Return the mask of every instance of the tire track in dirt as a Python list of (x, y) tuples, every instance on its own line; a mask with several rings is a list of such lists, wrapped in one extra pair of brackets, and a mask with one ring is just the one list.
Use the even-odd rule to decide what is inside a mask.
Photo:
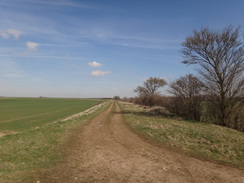
[(96, 117), (83, 129), (77, 130), (70, 139), (66, 151), (66, 159), (60, 164), (40, 177), (40, 182), (57, 183), (67, 183), (108, 182), (114, 183), (121, 182), (150, 182), (160, 183), (164, 182), (169, 183), (193, 183), (197, 182), (216, 183), (240, 183), (244, 182), (244, 171), (229, 167), (212, 163), (183, 155), (149, 143), (135, 134), (131, 132), (123, 122), (119, 107), (117, 103), (113, 103), (105, 111)]

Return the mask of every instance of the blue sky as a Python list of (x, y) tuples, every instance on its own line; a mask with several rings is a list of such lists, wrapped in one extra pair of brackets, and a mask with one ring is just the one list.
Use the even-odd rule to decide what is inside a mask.
[(244, 0), (111, 0), (10, 0), (0, 0), (0, 96), (11, 96), (34, 97), (42, 96), (51, 97), (112, 97), (116, 95), (129, 97), (134, 96), (133, 89), (142, 84), (147, 77), (161, 77), (170, 82), (188, 73), (195, 73), (194, 68), (182, 64), (181, 44), (187, 36), (191, 35), (193, 29), (199, 29), (204, 26), (219, 30), (229, 25), (240, 26), (243, 33)]

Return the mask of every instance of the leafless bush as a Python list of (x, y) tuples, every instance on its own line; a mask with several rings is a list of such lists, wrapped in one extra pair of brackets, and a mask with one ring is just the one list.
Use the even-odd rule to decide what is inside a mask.
[(169, 116), (173, 116), (173, 114), (168, 111), (165, 107), (157, 106), (153, 106), (155, 107), (150, 108), (149, 112), (154, 115), (161, 115), (169, 117)]

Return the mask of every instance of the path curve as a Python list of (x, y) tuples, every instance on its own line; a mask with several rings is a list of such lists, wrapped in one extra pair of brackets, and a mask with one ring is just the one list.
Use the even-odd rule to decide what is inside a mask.
[(72, 136), (67, 146), (66, 157), (65, 161), (40, 177), (40, 182), (59, 183), (80, 183), (99, 182), (124, 183), (128, 182), (135, 183), (193, 183), (244, 183), (244, 171), (237, 169), (201, 160), (183, 155), (149, 143), (130, 131), (123, 122), (119, 107), (117, 103), (112, 103), (106, 110), (92, 120), (84, 129), (76, 131)]

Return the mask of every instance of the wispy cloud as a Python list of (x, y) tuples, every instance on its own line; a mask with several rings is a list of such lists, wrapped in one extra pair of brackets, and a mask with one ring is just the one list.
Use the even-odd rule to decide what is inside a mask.
[(26, 43), (26, 44), (28, 51), (36, 51), (38, 49), (39, 45), (40, 44), (33, 42), (29, 41), (27, 42)]
[(16, 39), (18, 39), (22, 34), (23, 36), (23, 31), (15, 29), (11, 29), (7, 30), (7, 33), (11, 35)]
[(102, 65), (102, 64), (96, 61), (92, 61), (94, 62), (89, 62), (88, 65), (92, 67), (101, 67)]
[(15, 39), (19, 39), (20, 36), (23, 35), (23, 31), (16, 29), (10, 29), (6, 30), (0, 30), (0, 36), (4, 38), (5, 39), (9, 39), (7, 38), (14, 37)]
[(0, 53), (0, 57), (11, 58), (15, 58), (26, 57), (31, 58), (42, 59), (57, 60), (55, 59), (62, 60), (60, 59), (65, 60), (77, 60), (82, 61), (86, 58), (78, 57), (65, 56), (49, 55), (29, 55), (25, 52), (26, 53), (22, 53), (21, 55), (3, 54)]
[[(35, 1), (28, 0), (24, 0), (23, 6), (28, 6), (24, 8), (26, 11), (15, 12), (15, 8), (8, 10), (5, 14), (6, 17), (9, 17), (8, 20), (3, 20), (2, 24), (6, 26), (10, 24), (10, 23), (15, 25), (19, 28), (25, 31), (26, 34), (33, 36), (37, 36), (61, 45), (69, 45), (66, 43), (74, 42), (74, 44), (79, 44), (81, 40), (87, 44), (101, 43), (108, 45), (114, 45), (126, 47), (140, 48), (159, 49), (163, 50), (168, 49), (173, 50), (178, 50), (181, 40), (177, 40), (158, 38), (157, 35), (138, 34), (134, 32), (123, 32), (119, 29), (122, 25), (115, 22), (103, 22), (102, 24), (99, 22), (88, 21), (84, 19), (79, 19), (70, 15), (62, 14), (62, 22), (56, 20), (59, 20), (53, 17), (47, 18), (45, 14), (43, 16), (39, 16), (39, 14), (30, 14), (33, 10), (33, 8), (43, 8), (41, 7), (49, 8), (48, 11), (52, 12), (52, 7), (59, 7), (61, 11), (64, 8), (72, 8), (76, 7), (93, 9), (94, 8), (100, 7), (99, 5), (93, 6), (94, 4), (90, 6), (76, 1), (70, 1), (66, 0), (58, 1), (39, 0)], [(11, 36), (5, 32), (0, 32), (0, 36), (6, 38)], [(71, 25), (75, 23), (73, 27), (66, 26), (60, 29), (65, 23)], [(16, 39), (23, 34), (18, 35), (17, 32), (14, 34)], [(76, 23), (77, 21), (83, 22), (77, 25)], [(26, 21), (19, 21), (20, 18)], [(42, 11), (41, 9), (36, 11)], [(14, 7), (14, 4), (11, 5)], [(17, 3), (18, 5), (21, 3)]]
[(150, 36), (146, 37), (132, 36), (125, 36), (119, 35), (115, 37), (118, 40), (120, 40), (116, 43), (116, 42), (113, 44), (118, 44), (119, 45), (132, 47), (145, 48), (165, 49), (176, 49), (176, 44), (178, 49), (178, 44), (182, 41), (178, 39), (173, 39), (157, 38)]
[(8, 39), (10, 35), (4, 31), (0, 31), (0, 36), (5, 39)]
[(21, 78), (25, 76), (22, 70), (21, 70), (16, 62), (9, 60), (7, 61), (1, 61), (0, 64), (0, 75), (1, 75), (6, 78)]
[(34, 0), (36, 1), (29, 0), (25, 0), (25, 2), (33, 3), (38, 4), (44, 5), (55, 6), (56, 6), (73, 7), (85, 9), (98, 9), (98, 7), (89, 5), (88, 4), (80, 3), (78, 0), (77, 2), (65, 0), (60, 1), (60, 0), (55, 1), (45, 0)]
[(34, 0), (36, 1), (30, 0), (20, 0), (22, 1), (16, 0), (12, 0), (10, 3), (9, 1), (3, 2), (1, 0), (0, 4), (2, 4), (6, 6), (13, 6), (15, 5), (22, 8), (32, 8), (33, 6), (36, 8), (51, 8), (59, 6), (76, 8), (89, 9), (99, 9), (98, 7), (93, 5), (89, 5), (89, 4), (78, 1), (62, 0), (51, 0), (53, 1), (47, 0)]
[(101, 43), (110, 45), (114, 45), (126, 47), (143, 48), (155, 49), (164, 50), (166, 49), (171, 50), (178, 50), (179, 46), (182, 41), (182, 40), (177, 39), (159, 38), (157, 36), (149, 35), (151, 36), (136, 35), (133, 33), (126, 35), (127, 33), (126, 34), (122, 33), (118, 30), (108, 27), (106, 29), (106, 26), (101, 28), (95, 26), (91, 26), (89, 31), (85, 29), (79, 31), (80, 35), (85, 38), (89, 40), (95, 41)]
[(96, 70), (98, 71), (93, 71), (89, 74), (92, 76), (104, 76), (112, 73), (110, 72), (112, 71), (106, 71)]

